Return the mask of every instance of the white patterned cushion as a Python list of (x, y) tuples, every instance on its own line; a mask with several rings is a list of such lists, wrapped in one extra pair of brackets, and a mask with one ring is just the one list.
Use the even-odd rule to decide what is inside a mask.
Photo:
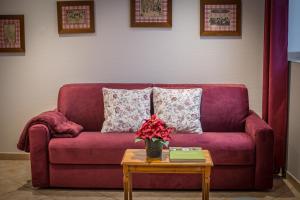
[(133, 132), (137, 131), (145, 119), (149, 119), (151, 115), (150, 114), (150, 96), (153, 88), (139, 89), (133, 90), (119, 89), (115, 89), (103, 88), (104, 110), (104, 114), (105, 120), (103, 124), (101, 132)]
[(153, 95), (154, 113), (161, 119), (169, 126), (176, 128), (176, 131), (195, 132), (202, 133), (202, 129), (200, 119), (200, 109), (202, 92), (202, 88), (184, 89), (167, 89), (155, 87), (153, 89)]

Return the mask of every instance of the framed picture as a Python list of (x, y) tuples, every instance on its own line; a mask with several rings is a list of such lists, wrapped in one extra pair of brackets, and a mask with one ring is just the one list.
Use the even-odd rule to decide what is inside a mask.
[(91, 33), (95, 32), (94, 19), (94, 2), (92, 1), (58, 1), (57, 4), (58, 27), (58, 32), (59, 34), (70, 33)]
[(131, 0), (131, 27), (172, 27), (172, 0)]
[(0, 15), (0, 52), (25, 52), (25, 43), (24, 24), (24, 15)]
[(200, 22), (200, 36), (241, 36), (241, 0), (201, 0), (200, 7), (200, 13), (201, 17)]

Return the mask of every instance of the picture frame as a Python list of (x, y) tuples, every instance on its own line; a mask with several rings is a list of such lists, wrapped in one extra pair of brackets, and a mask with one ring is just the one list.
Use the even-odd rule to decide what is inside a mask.
[(132, 27), (162, 27), (171, 28), (172, 26), (172, 0), (130, 0), (131, 26)]
[(203, 36), (241, 36), (241, 0), (200, 0), (200, 35)]
[(79, 33), (94, 33), (95, 31), (94, 16), (94, 1), (57, 1), (57, 7), (58, 29), (58, 34)]
[(25, 42), (24, 23), (24, 15), (0, 15), (0, 52), (25, 52)]

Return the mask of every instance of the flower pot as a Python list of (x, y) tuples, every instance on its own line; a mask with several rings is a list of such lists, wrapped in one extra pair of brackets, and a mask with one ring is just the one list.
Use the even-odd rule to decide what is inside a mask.
[(148, 160), (151, 159), (149, 160), (157, 159), (161, 159), (162, 157), (162, 151), (163, 147), (162, 143), (158, 140), (157, 139), (154, 143), (152, 140), (148, 139), (145, 140), (146, 146), (146, 155)]

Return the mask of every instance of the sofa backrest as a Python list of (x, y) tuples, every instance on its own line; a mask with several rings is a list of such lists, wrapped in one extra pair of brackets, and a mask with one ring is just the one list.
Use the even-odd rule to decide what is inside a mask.
[(172, 88), (202, 88), (203, 90), (201, 101), (200, 114), (201, 114), (200, 119), (203, 131), (206, 132), (240, 132), (244, 131), (245, 127), (245, 120), (249, 113), (249, 109), (248, 92), (247, 88), (243, 85), (239, 84), (154, 84), (153, 87)]
[(125, 89), (141, 89), (154, 86), (156, 87), (171, 88), (195, 88), (199, 87), (203, 89), (201, 108), (201, 123), (204, 132), (227, 132), (244, 131), (245, 124), (245, 120), (249, 113), (248, 93), (247, 88), (243, 85), (215, 84), (156, 84), (140, 83), (136, 84), (132, 83), (88, 83), (84, 84), (69, 84), (62, 86), (59, 92), (57, 109), (65, 115), (70, 120), (82, 125), (86, 131), (100, 131), (104, 120), (104, 110), (102, 90), (103, 87)]
[(102, 88), (104, 87), (108, 88), (129, 89), (141, 89), (149, 87), (152, 87), (152, 84), (141, 84), (111, 83), (86, 83), (84, 84), (69, 84), (65, 85), (61, 88), (59, 92), (57, 109), (61, 112), (70, 120), (79, 124), (83, 126), (85, 131), (97, 131), (101, 130), (104, 119), (104, 108)]

